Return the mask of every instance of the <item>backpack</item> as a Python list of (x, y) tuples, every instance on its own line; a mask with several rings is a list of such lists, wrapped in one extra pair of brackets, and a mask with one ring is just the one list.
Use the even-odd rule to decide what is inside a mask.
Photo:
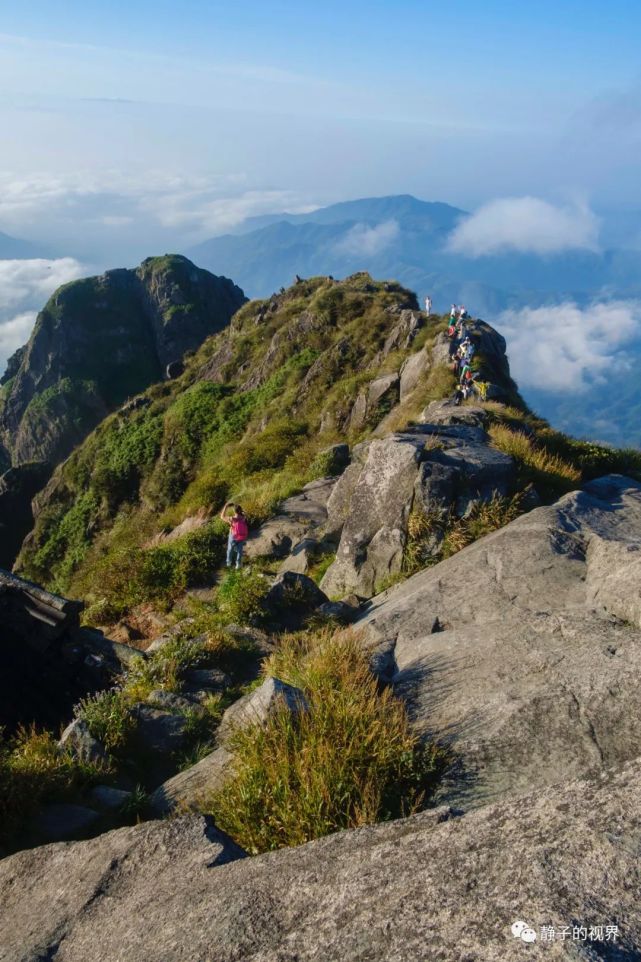
[(231, 531), (233, 540), (237, 542), (243, 542), (247, 540), (249, 532), (247, 521), (244, 516), (237, 516), (231, 520)]

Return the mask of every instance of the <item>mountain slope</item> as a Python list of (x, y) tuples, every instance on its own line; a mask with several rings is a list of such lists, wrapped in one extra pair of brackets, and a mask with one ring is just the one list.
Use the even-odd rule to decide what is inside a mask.
[(0, 474), (13, 466), (0, 485), (0, 565), (11, 567), (17, 551), (31, 524), (31, 498), (44, 484), (53, 466), (66, 457), (109, 412), (165, 375), (167, 367), (176, 361), (179, 370), (184, 354), (197, 348), (208, 335), (224, 327), (245, 299), (242, 291), (226, 278), (215, 277), (178, 255), (147, 259), (137, 270), (117, 270), (68, 284), (56, 291), (38, 317), (28, 344), (14, 354), (0, 383)]
[(207, 335), (225, 326), (244, 299), (242, 292), (225, 278), (217, 278), (191, 264), (186, 258), (168, 257), (147, 259), (137, 270), (112, 270), (101, 276), (73, 282), (56, 291), (38, 317), (28, 344), (9, 362), (0, 411), (0, 436), (15, 465), (32, 461), (58, 462), (112, 409), (163, 376), (168, 363), (180, 360), (186, 351), (195, 349)]

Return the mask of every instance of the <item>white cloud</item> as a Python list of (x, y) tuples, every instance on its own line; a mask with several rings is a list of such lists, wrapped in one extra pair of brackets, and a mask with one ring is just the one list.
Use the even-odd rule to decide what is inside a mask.
[(560, 207), (538, 198), (528, 196), (496, 199), (484, 205), (458, 225), (449, 237), (447, 247), (449, 251), (474, 257), (512, 251), (542, 255), (558, 253), (565, 250), (578, 249), (597, 250), (599, 221), (589, 208), (582, 204)]
[(583, 309), (573, 302), (566, 302), (553, 307), (525, 308), (515, 312), (504, 312), (495, 324), (507, 339), (512, 372), (520, 387), (555, 392), (576, 392), (588, 389), (591, 383), (616, 383), (617, 378), (624, 376), (633, 364), (629, 348), (641, 335), (641, 301), (616, 301), (595, 303)]
[(309, 199), (293, 191), (276, 189), (248, 190), (243, 174), (178, 177), (162, 171), (147, 171), (139, 175), (124, 175), (115, 169), (95, 173), (81, 172), (66, 176), (42, 174), (18, 176), (11, 172), (0, 172), (0, 225), (12, 233), (30, 235), (41, 233), (43, 223), (53, 225), (55, 237), (65, 236), (66, 228), (92, 238), (98, 228), (109, 228), (108, 243), (112, 244), (116, 231), (151, 232), (160, 228), (178, 231), (190, 242), (232, 229), (248, 217), (263, 213), (285, 212), (296, 213), (312, 210)]
[(0, 374), (4, 369), (7, 358), (28, 339), (37, 313), (44, 305), (49, 296), (61, 285), (86, 274), (88, 270), (72, 257), (53, 260), (38, 259), (30, 260), (0, 260)]
[(354, 256), (367, 255), (371, 256), (380, 253), (396, 241), (400, 232), (398, 222), (394, 220), (389, 220), (372, 227), (366, 224), (356, 224), (348, 231), (344, 237), (337, 242), (334, 249), (337, 253)]

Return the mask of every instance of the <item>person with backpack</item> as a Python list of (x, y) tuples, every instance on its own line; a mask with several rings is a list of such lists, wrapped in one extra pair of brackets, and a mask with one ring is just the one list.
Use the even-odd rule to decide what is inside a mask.
[[(236, 570), (241, 570), (242, 564), (244, 546), (249, 534), (249, 528), (247, 519), (240, 505), (227, 502), (222, 509), (220, 517), (230, 528), (228, 539), (226, 566), (230, 568), (235, 565)], [(227, 517), (227, 512), (230, 505), (235, 512), (231, 518)]]

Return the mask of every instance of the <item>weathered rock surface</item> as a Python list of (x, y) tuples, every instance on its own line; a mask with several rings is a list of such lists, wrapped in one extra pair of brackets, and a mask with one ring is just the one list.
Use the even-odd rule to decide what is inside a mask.
[(311, 482), (304, 487), (300, 494), (290, 497), (283, 502), (277, 515), (270, 519), (255, 532), (251, 533), (245, 548), (245, 555), (250, 558), (270, 555), (279, 558), (284, 558), (290, 554), (295, 546), (309, 534), (324, 524), (327, 519), (327, 503), (337, 482), (336, 477), (328, 477)]
[(59, 745), (71, 751), (75, 756), (84, 761), (101, 764), (107, 764), (108, 756), (103, 744), (91, 735), (88, 724), (84, 720), (76, 718), (64, 730), (60, 738)]
[(263, 600), (263, 605), (270, 620), (279, 625), (292, 629), (299, 627), (305, 619), (323, 604), (328, 601), (328, 597), (316, 584), (313, 580), (304, 574), (292, 571), (283, 571), (275, 580)]
[(303, 692), (299, 689), (273, 677), (268, 677), (261, 686), (237, 700), (224, 713), (218, 732), (219, 740), (226, 743), (234, 731), (254, 725), (264, 725), (272, 713), (278, 708), (284, 706), (293, 714), (309, 710), (308, 702)]
[(324, 531), (330, 536), (341, 535), (336, 559), (324, 576), (321, 586), (330, 596), (341, 596), (352, 590), (370, 597), (385, 580), (401, 571), (410, 513), (414, 507), (428, 513), (434, 509), (444, 513), (452, 511), (462, 517), (477, 501), (488, 501), (496, 494), (509, 494), (516, 480), (515, 464), (512, 458), (490, 447), (484, 428), (485, 412), (476, 415), (473, 408), (460, 422), (457, 415), (461, 408), (435, 409), (436, 419), (431, 424), (424, 423), (386, 438), (373, 440), (356, 452), (353, 462), (339, 481), (328, 503), (328, 519)]
[(641, 484), (613, 475), (590, 483), (552, 506), (538, 508), (431, 569), (424, 570), (376, 599), (357, 626), (364, 630), (378, 671), (391, 680), (397, 693), (407, 699), (416, 727), (448, 744), (457, 758), (442, 788), (441, 798), (458, 805), (479, 805), (504, 794), (546, 784), (560, 783), (589, 771), (622, 764), (636, 756), (641, 735), (641, 624), (636, 559), (641, 543)]
[(157, 814), (164, 814), (177, 807), (185, 809), (193, 807), (204, 795), (218, 791), (230, 776), (233, 756), (228, 745), (234, 732), (254, 725), (264, 725), (272, 713), (279, 707), (284, 707), (293, 714), (308, 710), (308, 703), (302, 691), (275, 678), (269, 677), (258, 688), (234, 702), (224, 713), (218, 732), (218, 747), (193, 766), (167, 780), (154, 791), (150, 800), (150, 808)]
[(414, 486), (424, 444), (418, 439), (397, 436), (370, 442), (366, 460), (354, 485), (335, 562), (330, 566), (321, 583), (322, 589), (329, 595), (343, 595), (354, 589), (369, 595), (374, 593), (375, 585), (386, 576), (400, 571), (408, 516), (412, 505)]
[(227, 748), (221, 745), (194, 765), (166, 780), (155, 789), (150, 797), (149, 804), (152, 811), (158, 815), (163, 815), (175, 808), (191, 808), (206, 793), (212, 793), (222, 788), (230, 772), (230, 767), (233, 757)]
[[(456, 818), (446, 806), (403, 820), (339, 834), (293, 849), (248, 859), (227, 839), (195, 816), (123, 829), (93, 840), (21, 852), (0, 862), (1, 962), (88, 962), (187, 962), (252, 960), (256, 962), (365, 962), (512, 962), (522, 958), (546, 960), (635, 960), (641, 952), (641, 876), (639, 865), (641, 830), (641, 776), (636, 764), (623, 773), (603, 775), (505, 801)], [(617, 942), (561, 940), (560, 929), (570, 926), (618, 926)], [(539, 936), (529, 945), (513, 938), (511, 926), (523, 918)], [(542, 926), (555, 926), (556, 941), (540, 940)]]

